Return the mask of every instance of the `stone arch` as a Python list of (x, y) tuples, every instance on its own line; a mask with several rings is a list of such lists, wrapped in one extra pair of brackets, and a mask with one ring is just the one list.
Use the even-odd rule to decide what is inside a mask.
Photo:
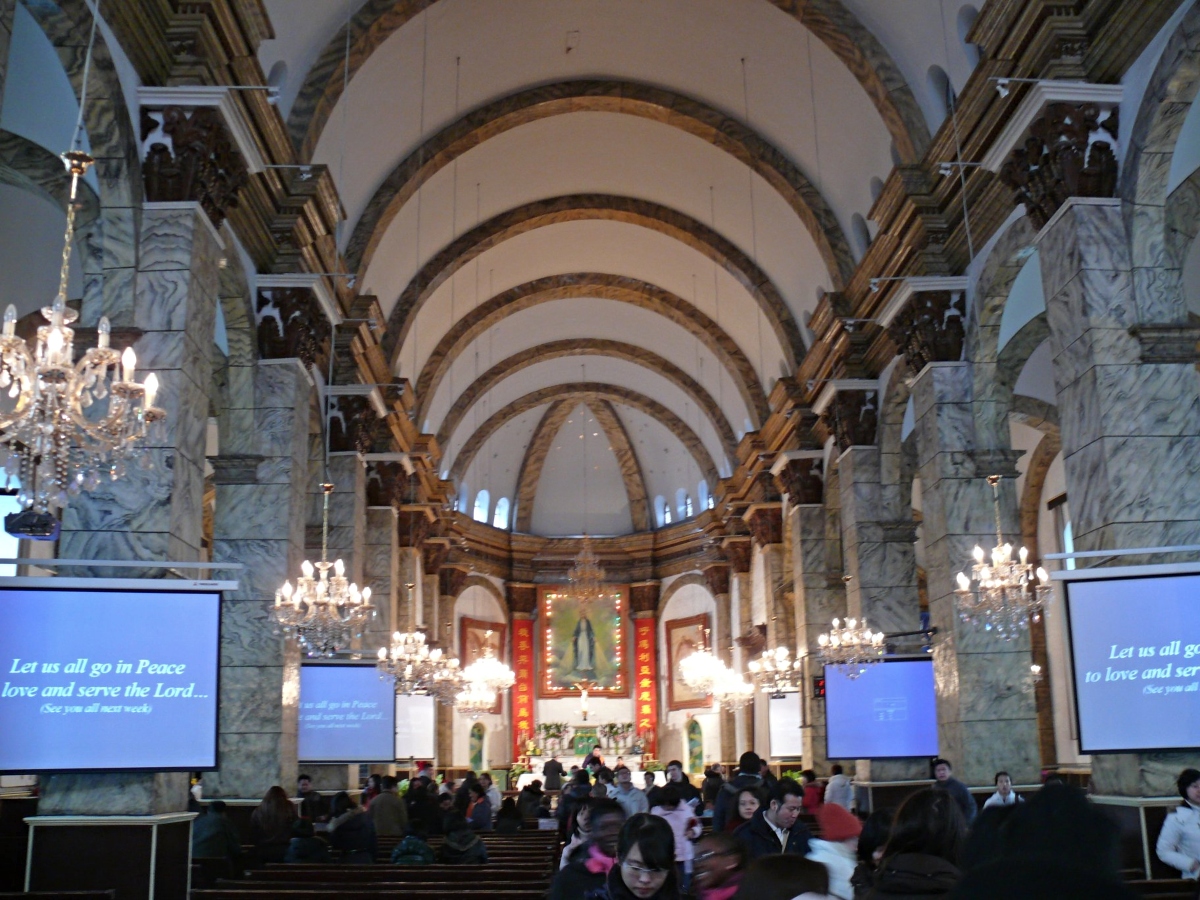
[[(852, 73), (877, 109), (903, 162), (919, 162), (931, 138), (917, 102), (903, 75), (881, 42), (838, 0), (827, 0), (821, 3), (798, 3), (793, 0), (768, 0), (813, 33)], [(288, 130), (301, 161), (310, 161), (323, 130), (343, 91), (343, 79), (338, 76), (346, 60), (347, 27), (349, 31), (349, 75), (352, 79), (375, 51), (393, 34), (438, 0), (366, 0), (348, 23), (338, 30), (309, 70), (289, 115)]]
[(600, 356), (624, 360), (659, 374), (674, 384), (697, 404), (720, 436), (727, 455), (731, 459), (736, 453), (737, 439), (724, 413), (705, 389), (682, 369), (652, 351), (624, 342), (604, 339), (582, 338), (548, 342), (514, 354), (492, 366), (458, 396), (442, 421), (437, 433), (438, 445), (444, 446), (474, 403), (497, 384), (531, 365), (563, 357)]
[(1172, 254), (1166, 223), (1167, 190), (1171, 159), (1189, 109), (1200, 87), (1200, 81), (1190, 75), (1200, 66), (1200, 47), (1194, 38), (1200, 27), (1200, 7), (1193, 6), (1184, 16), (1162, 52), (1142, 98), (1128, 144), (1127, 154), (1120, 182), (1120, 194), (1124, 202), (1122, 210), (1129, 236), (1134, 289), (1139, 322), (1187, 322), (1187, 313), (1182, 290), (1182, 258)]
[(1019, 510), (1023, 545), (1030, 549), (1035, 558), (1040, 558), (1039, 545), (1039, 523), (1040, 501), (1049, 469), (1054, 460), (1061, 452), (1061, 435), (1057, 426), (1048, 425), (1042, 429), (1043, 435), (1031, 455), (1025, 471), (1025, 476)]
[(790, 159), (745, 124), (693, 98), (649, 85), (618, 81), (573, 80), (522, 90), (468, 113), (416, 148), (389, 173), (368, 203), (353, 232), (345, 253), (350, 266), (362, 275), (370, 265), (376, 249), (394, 218), (422, 185), (464, 153), (509, 130), (543, 118), (579, 112), (611, 112), (647, 118), (681, 130), (717, 147), (753, 170), (777, 191), (806, 227), (824, 261), (835, 290), (840, 290), (853, 275), (854, 256), (833, 211), (820, 193)]
[[(69, 180), (60, 157), (38, 144), (24, 137), (5, 130), (0, 130), (0, 182), (35, 194), (65, 211), (69, 198)], [(87, 181), (81, 179), (76, 201), (80, 204), (76, 217), (76, 230), (82, 234), (99, 217), (100, 203), (97, 193)]]
[(909, 521), (912, 515), (912, 484), (916, 471), (909, 459), (915, 456), (914, 443), (903, 438), (903, 423), (911, 393), (911, 370), (903, 357), (897, 357), (889, 369), (884, 372), (886, 383), (881, 393), (878, 426), (878, 436), (882, 497), (885, 507), (896, 521)]
[[(517, 482), (518, 515), (515, 530), (527, 533), (531, 531), (538, 486), (544, 463), (554, 439), (568, 417), (580, 403), (567, 400), (553, 402), (538, 425), (523, 456)], [(628, 434), (611, 403), (605, 400), (583, 402), (600, 423), (613, 449), (622, 477), (630, 510), (634, 532), (648, 531), (650, 527), (648, 497), (644, 475)]]
[(478, 587), (489, 593), (498, 604), (500, 609), (506, 616), (510, 614), (508, 603), (502, 592), (489, 578), (476, 574), (470, 574), (463, 581), (459, 589), (453, 598), (455, 602), (471, 587)]
[(715, 604), (716, 600), (712, 595), (705, 578), (701, 573), (692, 572), (681, 575), (670, 583), (665, 589), (661, 591), (657, 607), (657, 614), (660, 618), (672, 597), (681, 589), (688, 586), (697, 586), (703, 588)]
[(594, 220), (617, 221), (649, 229), (674, 238), (721, 266), (750, 294), (769, 323), (779, 343), (790, 371), (804, 358), (805, 348), (797, 322), (777, 288), (759, 266), (733, 243), (704, 224), (671, 208), (638, 198), (599, 194), (573, 194), (535, 201), (503, 212), (459, 236), (425, 263), (405, 287), (390, 312), (383, 350), (393, 369), (422, 306), (447, 279), (477, 256), (509, 239), (541, 227), (573, 221)]
[(482, 444), (503, 425), (514, 417), (551, 401), (574, 399), (575, 403), (602, 400), (627, 405), (659, 421), (679, 439), (692, 455), (700, 469), (712, 484), (718, 480), (718, 469), (707, 449), (689, 426), (663, 405), (641, 393), (622, 387), (596, 382), (575, 382), (543, 388), (525, 395), (492, 414), (470, 437), (458, 452), (450, 471), (451, 478), (458, 482), (465, 474)]
[(703, 343), (725, 368), (737, 388), (756, 428), (769, 416), (768, 402), (753, 365), (738, 346), (718, 324), (683, 298), (654, 285), (627, 277), (597, 273), (572, 273), (541, 278), (509, 289), (484, 302), (453, 324), (430, 354), (417, 380), (415, 392), (420, 404), (419, 421), (423, 421), (429, 404), (452, 363), (471, 342), (502, 320), (522, 310), (539, 304), (562, 299), (595, 298), (627, 303), (660, 315), (683, 328)]
[[(1165, 221), (1164, 249), (1166, 258), (1182, 272), (1189, 251), (1196, 237), (1200, 232), (1200, 222), (1196, 221), (1200, 213), (1200, 168), (1175, 188), (1167, 198), (1164, 215)], [(1184, 295), (1185, 310), (1187, 299)], [(1182, 292), (1182, 274), (1180, 283)]]

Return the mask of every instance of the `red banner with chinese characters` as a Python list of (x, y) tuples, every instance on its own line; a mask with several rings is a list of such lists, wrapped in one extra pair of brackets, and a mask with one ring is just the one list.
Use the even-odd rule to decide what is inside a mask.
[(657, 711), (656, 620), (652, 617), (634, 619), (635, 637), (634, 678), (636, 705), (636, 731), (643, 744), (643, 753), (653, 757), (657, 752)]
[(513, 654), (515, 681), (512, 693), (513, 757), (514, 762), (526, 754), (527, 742), (533, 739), (535, 724), (534, 697), (534, 623), (528, 619), (514, 619), (512, 624)]

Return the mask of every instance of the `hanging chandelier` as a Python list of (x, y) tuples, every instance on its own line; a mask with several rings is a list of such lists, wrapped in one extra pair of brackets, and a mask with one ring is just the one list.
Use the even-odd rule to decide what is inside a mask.
[(735, 711), (744, 707), (753, 701), (754, 693), (754, 686), (748, 682), (740, 675), (728, 667), (723, 667), (723, 671), (719, 673), (712, 687), (711, 692), (715, 703), (726, 710)]
[(1018, 558), (1014, 561), (1012, 545), (1003, 541), (1000, 512), (999, 487), (1001, 476), (991, 475), (986, 478), (992, 488), (996, 530), (996, 545), (991, 551), (989, 564), (983, 548), (977, 545), (973, 552), (974, 560), (970, 576), (963, 572), (957, 574), (958, 616), (964, 624), (981, 623), (985, 631), (993, 632), (1008, 642), (1013, 640), (1028, 628), (1030, 622), (1038, 622), (1050, 591), (1048, 574), (1044, 568), (1036, 568), (1028, 563), (1028, 550), (1024, 547), (1019, 548)]
[(682, 681), (690, 688), (698, 693), (711, 694), (714, 687), (728, 668), (709, 649), (702, 649), (692, 653), (680, 660), (679, 667)]
[(603, 597), (605, 593), (603, 582), (605, 577), (605, 573), (592, 547), (590, 539), (585, 533), (582, 542), (582, 547), (574, 559), (574, 564), (567, 574), (571, 594), (582, 607)]
[(818, 657), (823, 666), (836, 666), (842, 674), (851, 679), (855, 679), (865, 672), (868, 666), (881, 660), (885, 652), (884, 633), (871, 631), (865, 620), (860, 624), (856, 618), (841, 619), (833, 618), (831, 631), (818, 636)]
[(53, 516), (82, 491), (96, 488), (104, 475), (116, 481), (126, 473), (126, 462), (140, 447), (150, 425), (165, 418), (165, 411), (154, 406), (159, 380), (152, 372), (141, 385), (135, 381), (136, 354), (129, 347), (122, 354), (109, 346), (110, 326), (107, 317), (99, 319), (97, 346), (87, 350), (76, 364), (74, 360), (74, 323), (79, 314), (65, 305), (79, 180), (94, 161), (85, 153), (74, 151), (63, 154), (71, 179), (58, 291), (51, 305), (40, 310), (47, 323), (38, 327), (33, 349), (15, 333), (18, 312), (13, 304), (6, 308), (0, 340), (0, 397), (8, 398), (0, 412), (0, 444), (4, 445), (3, 465), (9, 484), (14, 477), (19, 481), (18, 503), (40, 517)]
[(344, 565), (341, 558), (330, 564), (327, 559), (329, 499), (335, 485), (326, 483), (321, 485), (323, 497), (322, 548), (321, 562), (314, 564), (306, 559), (302, 565), (302, 573), (294, 588), (288, 580), (277, 590), (272, 614), (277, 631), (297, 642), (307, 656), (333, 657), (339, 650), (347, 649), (355, 638), (361, 638), (363, 627), (376, 613), (370, 602), (371, 590), (368, 586), (361, 590), (344, 577)]
[(424, 632), (393, 632), (390, 647), (379, 648), (377, 666), (383, 678), (392, 677), (396, 694), (426, 694), (434, 696), (437, 701), (447, 705), (452, 704), (465, 683), (458, 659), (445, 655), (441, 649), (428, 647)]
[(468, 682), (465, 687), (457, 693), (453, 704), (457, 710), (473, 719), (478, 719), (481, 715), (490, 713), (495, 706), (497, 699), (497, 691), (480, 682)]
[(753, 660), (747, 665), (752, 677), (761, 690), (773, 697), (778, 697), (786, 693), (799, 691), (800, 686), (799, 682), (804, 661), (798, 657), (793, 660), (787, 647), (781, 646), (771, 650), (765, 650), (758, 660)]
[[(480, 685), (496, 693), (511, 688), (515, 683), (515, 674), (511, 668), (496, 658), (489, 645), (481, 656), (462, 670), (462, 677), (470, 685)], [(490, 638), (491, 632), (487, 631), (484, 639)]]

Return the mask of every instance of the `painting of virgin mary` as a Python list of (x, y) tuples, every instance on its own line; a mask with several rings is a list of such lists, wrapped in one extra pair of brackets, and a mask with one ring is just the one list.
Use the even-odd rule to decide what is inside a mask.
[(589, 693), (594, 696), (627, 696), (629, 688), (625, 674), (627, 666), (627, 624), (623, 609), (624, 587), (614, 586), (611, 594), (582, 604), (565, 589), (543, 588), (538, 615), (543, 617), (537, 627), (542, 674), (538, 680), (540, 697), (578, 696), (580, 683), (588, 684)]

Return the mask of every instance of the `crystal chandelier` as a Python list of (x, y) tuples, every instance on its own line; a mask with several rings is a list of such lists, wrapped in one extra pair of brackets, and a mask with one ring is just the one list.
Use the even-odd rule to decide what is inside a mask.
[(735, 711), (744, 707), (753, 701), (754, 693), (754, 687), (736, 672), (727, 667), (723, 666), (723, 670), (716, 679), (711, 690), (714, 702), (724, 709)]
[[(490, 646), (484, 650), (484, 654), (462, 670), (462, 678), (470, 685), (479, 685), (489, 689), (494, 693), (509, 689), (515, 684), (515, 674), (511, 668), (496, 658)], [(485, 639), (492, 635), (489, 630), (485, 635)]]
[(439, 702), (448, 705), (454, 702), (465, 683), (458, 659), (445, 655), (441, 649), (428, 647), (424, 632), (393, 633), (390, 647), (379, 648), (377, 665), (382, 677), (393, 678), (396, 694), (430, 694)]
[(1010, 642), (1027, 629), (1030, 622), (1040, 621), (1041, 612), (1051, 589), (1048, 584), (1049, 577), (1044, 567), (1035, 569), (1028, 561), (1028, 550), (1024, 547), (1019, 548), (1017, 561), (1013, 559), (1013, 546), (1003, 541), (1000, 514), (999, 487), (1001, 476), (993, 475), (986, 479), (992, 487), (996, 529), (996, 545), (990, 553), (990, 564), (986, 563), (985, 551), (978, 544), (973, 550), (974, 559), (970, 577), (960, 571), (957, 576), (958, 615), (963, 624), (981, 623), (986, 631), (993, 632)]
[(308, 656), (332, 657), (337, 651), (348, 648), (355, 638), (361, 638), (364, 625), (376, 613), (370, 602), (371, 589), (367, 586), (361, 590), (344, 577), (344, 565), (341, 558), (330, 564), (327, 559), (328, 515), (329, 497), (335, 487), (331, 483), (321, 484), (323, 495), (322, 558), (316, 565), (307, 560), (302, 563), (302, 574), (294, 588), (288, 580), (277, 590), (272, 614), (276, 627), (276, 633), (282, 633), (295, 640)]
[(582, 606), (586, 605), (601, 598), (605, 593), (603, 585), (605, 574), (593, 549), (589, 537), (585, 534), (582, 541), (582, 546), (574, 560), (574, 564), (567, 574), (571, 593)]
[(868, 665), (879, 662), (885, 653), (884, 633), (871, 631), (865, 620), (860, 624), (856, 618), (841, 619), (833, 618), (830, 632), (818, 635), (818, 648), (819, 660), (823, 665), (836, 667), (848, 678), (855, 679), (865, 672)]
[(708, 649), (700, 649), (683, 658), (678, 664), (682, 681), (695, 692), (711, 695), (714, 686), (721, 678), (727, 667)]
[(491, 712), (497, 702), (497, 691), (480, 682), (468, 682), (465, 687), (455, 696), (454, 705), (457, 710), (473, 719), (477, 719), (482, 715)]
[(751, 675), (762, 691), (773, 697), (781, 696), (785, 693), (798, 691), (800, 675), (804, 661), (798, 657), (793, 660), (787, 647), (781, 646), (771, 650), (765, 650), (758, 660), (751, 661), (748, 666)]
[(38, 327), (33, 349), (15, 333), (18, 312), (13, 304), (6, 308), (0, 340), (0, 389), (10, 402), (0, 413), (0, 443), (7, 447), (2, 461), (8, 479), (20, 479), (19, 501), (24, 508), (42, 516), (53, 515), (82, 490), (94, 489), (105, 474), (114, 481), (125, 475), (127, 459), (139, 449), (150, 425), (165, 418), (165, 411), (154, 406), (159, 381), (152, 372), (142, 385), (134, 381), (136, 357), (131, 347), (120, 353), (109, 346), (110, 326), (106, 317), (99, 319), (97, 346), (89, 349), (74, 363), (73, 324), (79, 314), (65, 305), (79, 179), (94, 161), (86, 153), (74, 151), (62, 155), (72, 177), (58, 291), (51, 305), (40, 310), (47, 323)]

